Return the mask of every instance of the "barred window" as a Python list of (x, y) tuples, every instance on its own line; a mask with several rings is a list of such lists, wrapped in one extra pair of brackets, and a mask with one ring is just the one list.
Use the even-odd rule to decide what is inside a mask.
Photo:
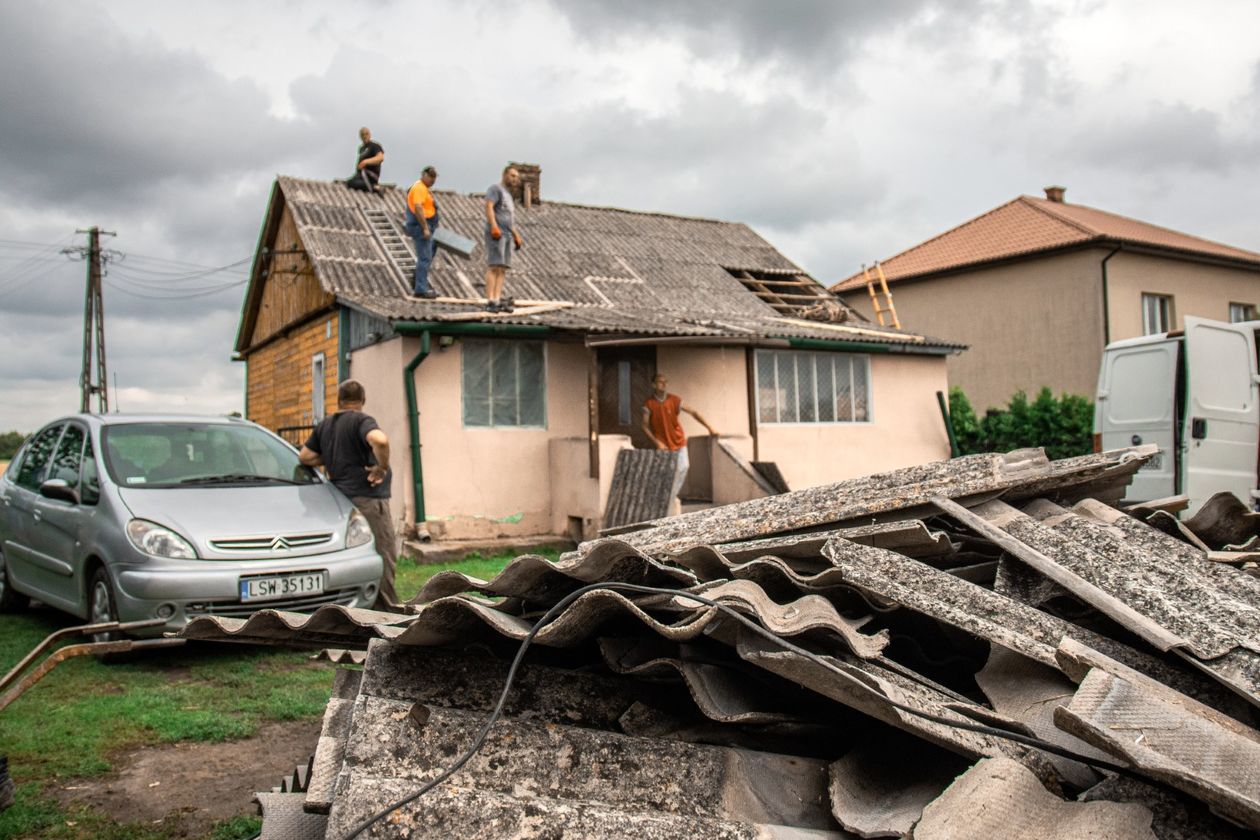
[(826, 423), (865, 422), (870, 420), (869, 379), (869, 357), (864, 355), (819, 352), (757, 350), (756, 358), (758, 418), (760, 423)]
[(546, 427), (546, 378), (544, 344), (540, 342), (505, 340), (463, 340), (462, 345), (462, 401), (464, 425), (470, 427)]

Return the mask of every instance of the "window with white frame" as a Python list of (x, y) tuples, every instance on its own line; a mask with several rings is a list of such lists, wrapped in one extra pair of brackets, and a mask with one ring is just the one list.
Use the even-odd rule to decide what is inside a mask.
[(512, 340), (463, 340), (462, 345), (462, 405), (464, 425), (468, 427), (546, 427), (546, 378), (544, 343)]
[(311, 364), (312, 388), (312, 423), (319, 423), (325, 416), (326, 387), (325, 366), (325, 356), (323, 352), (312, 355)]
[(1143, 333), (1149, 335), (1164, 333), (1171, 329), (1172, 297), (1167, 295), (1151, 294), (1143, 293), (1141, 297), (1142, 307)]
[(756, 354), (757, 404), (759, 423), (831, 423), (866, 422), (870, 420), (870, 356), (827, 352), (758, 350)]
[(1257, 320), (1257, 308), (1255, 304), (1234, 302), (1229, 303), (1229, 322), (1236, 323), (1253, 320)]

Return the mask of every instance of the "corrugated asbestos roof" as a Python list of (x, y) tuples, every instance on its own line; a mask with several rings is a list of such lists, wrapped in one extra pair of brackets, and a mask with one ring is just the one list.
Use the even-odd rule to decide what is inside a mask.
[[(880, 263), (889, 282), (934, 274), (1003, 259), (1032, 255), (1061, 248), (1090, 244), (1130, 244), (1165, 250), (1187, 256), (1232, 261), (1260, 271), (1260, 254), (1215, 242), (1093, 208), (1021, 195), (1012, 201), (896, 255)], [(843, 292), (865, 288), (866, 279), (859, 273), (832, 286), (832, 291)]]
[[(335, 840), (435, 776), (467, 747), (495, 704), (517, 645), (545, 612), (592, 583), (541, 627), (498, 724), (462, 771), (424, 797), (400, 807), (361, 836), (478, 838), (722, 837), (726, 838), (993, 837), (1237, 838), (1260, 828), (1260, 734), (1254, 727), (1260, 697), (1246, 658), (1255, 654), (1260, 581), (1242, 568), (1255, 554), (1224, 549), (1219, 540), (1253, 541), (1260, 523), (1243, 509), (1198, 518), (1200, 549), (1145, 522), (1176, 500), (1126, 513), (1110, 505), (1155, 449), (1144, 447), (1051, 462), (1038, 450), (955, 459), (762, 500), (640, 525), (640, 530), (583, 544), (558, 561), (521, 556), (489, 582), (447, 571), (427, 581), (406, 616), (326, 606), (309, 616), (263, 611), (246, 620), (198, 616), (184, 630), (186, 638), (300, 644), (369, 649), (362, 673), (337, 678), (304, 802), (311, 824)], [(278, 826), (295, 818), (290, 798), (268, 800)], [(618, 583), (656, 587), (652, 593), (617, 590)], [(1001, 735), (1030, 736), (1064, 754)], [(1129, 768), (1119, 777), (1098, 762)]]
[[(910, 352), (940, 352), (960, 349), (961, 345), (871, 324), (839, 301), (833, 301), (846, 323), (826, 323), (783, 317), (727, 270), (808, 276), (744, 224), (551, 202), (528, 209), (517, 208), (517, 222), (527, 247), (514, 254), (504, 293), (519, 300), (568, 302), (575, 305), (532, 314), (484, 316), (484, 320), (590, 333), (709, 337), (714, 340), (796, 338), (898, 345)], [(405, 207), (405, 190), (385, 189), (378, 195), (348, 189), (341, 183), (279, 177), (272, 212), (288, 206), (322, 287), (347, 305), (389, 320), (432, 322), (481, 311), (471, 303), (482, 296), (484, 197), (436, 191), (442, 225), (478, 243), (470, 261), (439, 250), (429, 277), (440, 296), (470, 300), (469, 305), (431, 302), (409, 296), (410, 277), (403, 278), (377, 239), (364, 211), (385, 210), (400, 231)]]

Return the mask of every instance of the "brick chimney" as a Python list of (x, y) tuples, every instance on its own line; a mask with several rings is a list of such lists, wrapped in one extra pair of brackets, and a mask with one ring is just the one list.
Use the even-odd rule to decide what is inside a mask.
[(513, 197), (518, 206), (528, 208), (541, 203), (540, 190), (541, 167), (536, 164), (522, 163), (513, 161), (508, 164), (517, 169), (520, 175), (520, 183), (514, 192)]
[(1064, 198), (1066, 187), (1053, 185), (1044, 187), (1045, 196), (1047, 200), (1057, 203), (1066, 203)]

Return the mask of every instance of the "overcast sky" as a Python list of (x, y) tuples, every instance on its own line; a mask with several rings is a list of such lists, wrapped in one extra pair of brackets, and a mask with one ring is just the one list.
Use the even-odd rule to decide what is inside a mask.
[(571, 0), (423, 2), (62, 2), (0, 3), (0, 429), (28, 430), (77, 407), (85, 267), (58, 252), (86, 240), (73, 231), (94, 224), (117, 233), (104, 293), (113, 404), (123, 410), (233, 411), (242, 408), (242, 367), (230, 360), (246, 274), (275, 174), (331, 179), (350, 173), (360, 125), (367, 124), (386, 149), (385, 180), (409, 184), (426, 162), (438, 165), (443, 189), (483, 190), (509, 158), (542, 164), (544, 198), (745, 221), (822, 282), (833, 282), (1020, 195), (1062, 183), (1068, 199), (1260, 252), (1260, 5), (1253, 0), (1025, 2), (886, 0)]

